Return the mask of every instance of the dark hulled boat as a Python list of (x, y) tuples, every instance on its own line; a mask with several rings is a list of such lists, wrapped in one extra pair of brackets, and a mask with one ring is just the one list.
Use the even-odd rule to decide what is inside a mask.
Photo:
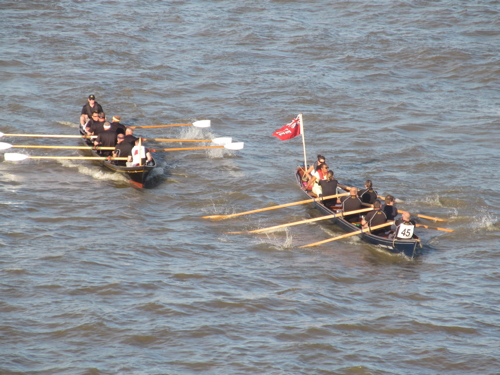
[[(359, 235), (364, 241), (372, 245), (374, 245), (387, 251), (394, 254), (402, 254), (408, 258), (413, 259), (415, 254), (417, 245), (421, 246), (418, 237), (408, 240), (391, 239), (386, 237), (375, 235), (368, 232), (363, 232)], [(344, 231), (348, 233), (355, 232), (359, 232), (360, 228), (342, 218), (342, 213), (333, 218), (330, 221), (340, 227)], [(336, 215), (334, 211), (322, 204), (321, 201), (314, 201), (314, 205), (323, 215)], [(301, 169), (299, 168), (296, 173), (296, 180), (300, 188), (302, 185), (302, 178)], [(310, 198), (306, 191), (303, 192)]]
[[(147, 165), (131, 167), (122, 166), (114, 164), (113, 161), (102, 160), (100, 161), (101, 165), (110, 170), (114, 172), (119, 173), (123, 175), (128, 179), (129, 179), (132, 185), (139, 188), (144, 188), (146, 180), (149, 174), (156, 166), (156, 162), (153, 158), (153, 165)], [(82, 142), (87, 146), (89, 146), (89, 152), (95, 157), (102, 157), (97, 151), (92, 148), (93, 146), (92, 140), (88, 138), (82, 138)], [(85, 136), (85, 132), (80, 126), (79, 129), (80, 135)]]

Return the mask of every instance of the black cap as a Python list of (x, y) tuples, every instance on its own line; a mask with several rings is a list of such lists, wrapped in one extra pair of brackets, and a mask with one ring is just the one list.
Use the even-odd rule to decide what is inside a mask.
[(93, 95), (89, 95), (88, 99), (93, 100), (95, 100), (95, 96)]

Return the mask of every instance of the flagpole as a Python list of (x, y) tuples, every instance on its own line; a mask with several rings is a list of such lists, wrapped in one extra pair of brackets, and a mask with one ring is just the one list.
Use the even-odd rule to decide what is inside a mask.
[(304, 133), (304, 129), (303, 122), (302, 113), (299, 113), (299, 117), (302, 137), (303, 144), (304, 162), (304, 171), (307, 171), (308, 169), (306, 157), (305, 137)]

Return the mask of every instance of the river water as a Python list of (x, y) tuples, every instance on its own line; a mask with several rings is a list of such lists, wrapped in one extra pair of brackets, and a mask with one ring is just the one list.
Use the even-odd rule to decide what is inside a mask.
[[(1, 226), (0, 235), (0, 374), (499, 374), (500, 194), (499, 187), (500, 90), (500, 1), (328, 1), (324, 0), (192, 1), (0, 1), (0, 6), (0, 132), (75, 135), (80, 111), (89, 94), (94, 94), (109, 116), (120, 115), (126, 125), (174, 124), (210, 119), (212, 128), (174, 127), (135, 131), (146, 138), (206, 139), (225, 135), (246, 143), (242, 151), (214, 149), (155, 153), (158, 165), (145, 190), (134, 189), (127, 181), (86, 160), (0, 162)], [(449, 219), (438, 223), (419, 219), (422, 224), (456, 229), (453, 233), (418, 228), (424, 246), (413, 261), (381, 252), (353, 237), (310, 248), (298, 247), (343, 233), (335, 225), (319, 222), (264, 234), (229, 235), (228, 231), (248, 230), (319, 216), (312, 207), (304, 205), (221, 221), (206, 221), (200, 216), (240, 212), (305, 199), (294, 183), (294, 170), (303, 160), (301, 138), (281, 142), (271, 134), (303, 112), (308, 163), (323, 153), (340, 182), (360, 187), (369, 177), (380, 194), (395, 194), (402, 210)], [(76, 139), (3, 137), (2, 141), (17, 145), (80, 145)], [(81, 155), (75, 150), (13, 149), (31, 155)], [(155, 143), (154, 148), (205, 146), (206, 142)]]

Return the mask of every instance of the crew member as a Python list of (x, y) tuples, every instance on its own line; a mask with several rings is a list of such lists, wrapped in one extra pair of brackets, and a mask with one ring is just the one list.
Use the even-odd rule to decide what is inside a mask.
[[(115, 151), (113, 151), (113, 157), (127, 157), (131, 156), (132, 146), (129, 142), (124, 142), (125, 136), (126, 135), (122, 134), (118, 134), (117, 137), (117, 143), (115, 147)], [(126, 166), (126, 161), (124, 160), (118, 160), (114, 163), (122, 166)]]
[(307, 191), (312, 185), (312, 194), (309, 195), (319, 197), (321, 193), (322, 195), (321, 186), (317, 183), (321, 180), (327, 179), (326, 178), (326, 176), (329, 168), (325, 163), (318, 165), (310, 180), (309, 179), (307, 186), (303, 189)]
[[(95, 147), (99, 146), (104, 147), (115, 147), (116, 143), (116, 134), (111, 130), (111, 126), (109, 122), (105, 122), (103, 126), (104, 131), (98, 135), (94, 143)], [(110, 150), (100, 150), (99, 153), (104, 156), (110, 156), (113, 152)]]
[(377, 199), (377, 192), (373, 190), (372, 184), (372, 180), (366, 180), (365, 185), (365, 189), (360, 190), (358, 194), (358, 195), (363, 203), (373, 204)]
[(135, 141), (135, 145), (132, 149), (127, 166), (135, 166), (150, 165), (154, 165), (153, 159), (151, 154), (148, 149), (142, 146), (140, 137)]
[(83, 127), (91, 117), (93, 112), (103, 112), (102, 106), (98, 103), (96, 102), (95, 97), (95, 96), (91, 94), (88, 98), (88, 102), (83, 106), (81, 113), (80, 119), (80, 123)]
[(126, 128), (124, 141), (130, 143), (132, 147), (135, 146), (135, 142), (136, 142), (138, 138), (133, 135), (133, 129), (129, 128)]
[[(387, 218), (384, 212), (380, 209), (381, 205), (378, 200), (373, 203), (373, 211), (370, 211), (366, 216), (362, 217), (361, 224), (363, 229), (370, 228), (370, 229), (375, 226), (386, 223), (387, 222)], [(383, 235), (387, 228), (380, 228), (375, 230), (371, 231), (372, 234), (379, 235)]]
[(85, 125), (85, 130), (87, 133), (87, 135), (94, 135), (94, 130), (96, 126), (99, 122), (98, 120), (99, 120), (98, 112), (93, 112), (90, 119), (89, 119)]
[[(337, 194), (337, 187), (338, 181), (334, 177), (334, 172), (330, 170), (327, 173), (325, 180), (319, 180), (318, 184), (319, 184), (322, 190), (322, 194), (319, 196), (329, 196)], [(334, 206), (338, 199), (334, 198), (332, 199), (323, 200), (323, 204), (327, 207)]]
[(415, 221), (411, 219), (410, 212), (402, 212), (402, 218), (395, 221), (396, 228), (394, 234), (397, 239), (412, 239), (414, 234)]
[(126, 127), (122, 124), (120, 122), (120, 116), (112, 116), (111, 128), (117, 135), (120, 134), (125, 134)]
[(357, 222), (359, 219), (359, 214), (349, 215), (345, 215), (350, 211), (358, 210), (362, 208), (362, 203), (358, 196), (358, 190), (356, 187), (352, 187), (349, 191), (350, 195), (339, 198), (339, 203), (341, 204), (343, 213), (343, 218), (351, 223)]
[(311, 174), (315, 171), (320, 164), (324, 164), (326, 161), (325, 157), (319, 154), (317, 156), (317, 161), (313, 162), (315, 163), (309, 167), (305, 173), (306, 176), (308, 180), (309, 179), (311, 178)]
[(387, 218), (387, 220), (392, 221), (393, 221), (398, 214), (398, 212), (397, 208), (394, 204), (395, 202), (395, 198), (391, 195), (386, 195), (385, 199), (385, 203), (382, 208), (382, 210), (385, 214)]

